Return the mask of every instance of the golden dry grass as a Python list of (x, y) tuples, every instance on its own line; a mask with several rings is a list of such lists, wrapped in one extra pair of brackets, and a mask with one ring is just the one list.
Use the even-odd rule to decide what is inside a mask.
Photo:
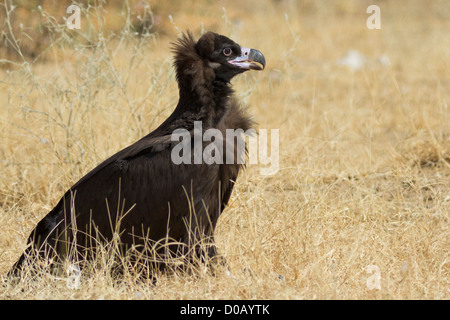
[[(57, 202), (65, 190), (102, 160), (152, 130), (170, 114), (178, 99), (169, 48), (178, 31), (189, 28), (199, 35), (202, 29), (215, 31), (230, 36), (242, 45), (257, 48), (266, 55), (266, 71), (245, 74), (233, 82), (238, 95), (249, 107), (260, 128), (280, 130), (280, 171), (272, 176), (261, 176), (258, 165), (249, 166), (239, 179), (228, 208), (219, 220), (216, 238), (220, 253), (227, 259), (230, 276), (224, 271), (214, 276), (209, 273), (162, 275), (155, 286), (126, 279), (118, 283), (103, 272), (83, 273), (79, 290), (68, 288), (66, 280), (49, 277), (26, 278), (18, 283), (4, 283), (0, 290), (0, 297), (6, 299), (391, 299), (446, 299), (450, 298), (449, 223), (450, 199), (450, 37), (450, 7), (447, 1), (380, 1), (382, 30), (368, 30), (366, 9), (372, 1), (229, 1), (217, 2), (176, 2), (176, 6), (163, 5), (158, 13), (163, 21), (156, 37), (141, 38), (122, 34), (107, 41), (83, 29), (79, 33), (98, 38), (98, 46), (88, 49), (74, 37), (59, 42), (45, 52), (47, 58), (32, 64), (20, 64), (0, 71), (0, 169), (0, 273), (5, 274), (23, 250), (29, 232)], [(357, 50), (368, 58), (365, 67), (354, 71), (336, 63), (350, 50)], [(374, 275), (368, 272), (368, 266), (376, 266), (380, 276), (380, 288), (374, 288), (367, 284)], [(391, 63), (384, 66), (378, 59), (384, 55)], [(172, 13), (173, 23), (166, 17)]]

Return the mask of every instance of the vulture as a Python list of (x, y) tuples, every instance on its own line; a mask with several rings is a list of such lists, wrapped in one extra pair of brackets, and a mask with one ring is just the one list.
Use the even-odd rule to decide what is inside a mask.
[[(214, 159), (222, 157), (222, 161), (185, 161), (180, 163), (172, 160), (181, 142), (187, 146), (183, 151), (194, 156), (194, 143), (187, 144), (185, 140), (195, 141), (195, 125), (200, 124), (203, 133), (212, 128), (225, 135), (228, 129), (248, 131), (253, 123), (235, 97), (230, 81), (235, 76), (249, 70), (264, 70), (265, 58), (259, 50), (242, 47), (227, 37), (213, 32), (207, 32), (196, 41), (191, 32), (186, 31), (172, 45), (174, 64), (179, 90), (179, 101), (171, 115), (152, 132), (105, 160), (79, 180), (67, 191), (54, 208), (37, 225), (29, 236), (26, 249), (8, 274), (19, 275), (27, 262), (45, 259), (52, 265), (61, 265), (64, 258), (80, 261), (88, 261), (98, 256), (99, 248), (115, 242), (120, 253), (132, 257), (131, 261), (147, 267), (163, 269), (172, 258), (182, 261), (209, 261), (220, 260), (214, 242), (214, 231), (220, 215), (228, 203), (236, 180), (243, 165), (237, 161), (226, 161), (224, 152), (216, 154)], [(183, 142), (172, 137), (177, 130), (187, 133)], [(239, 157), (237, 148), (233, 146), (234, 160)], [(201, 147), (205, 148), (209, 144), (201, 139)], [(143, 256), (147, 264), (140, 261)]]

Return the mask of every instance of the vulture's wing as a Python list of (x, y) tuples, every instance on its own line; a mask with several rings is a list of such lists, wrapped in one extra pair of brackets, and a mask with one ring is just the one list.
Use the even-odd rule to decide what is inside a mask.
[(202, 164), (174, 164), (171, 158), (172, 149), (177, 142), (172, 142), (169, 136), (147, 137), (124, 149), (103, 162), (76, 183), (64, 196), (53, 210), (40, 222), (32, 233), (29, 241), (36, 238), (39, 244), (45, 239), (52, 245), (52, 239), (61, 234), (63, 230), (71, 230), (69, 237), (75, 233), (78, 245), (89, 246), (98, 239), (110, 239), (114, 231), (120, 232), (122, 241), (126, 243), (134, 243), (144, 236), (158, 240), (165, 237), (168, 229), (170, 237), (179, 241), (186, 240), (186, 224), (206, 226), (212, 221), (216, 222), (224, 204), (219, 199), (225, 195), (228, 200), (235, 177), (227, 174), (219, 164), (206, 165)]

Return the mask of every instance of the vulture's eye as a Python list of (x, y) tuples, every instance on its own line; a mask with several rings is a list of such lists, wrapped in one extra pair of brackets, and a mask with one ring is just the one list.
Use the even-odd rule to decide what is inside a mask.
[(230, 48), (227, 48), (223, 49), (223, 54), (226, 56), (230, 56), (232, 52), (232, 49)]

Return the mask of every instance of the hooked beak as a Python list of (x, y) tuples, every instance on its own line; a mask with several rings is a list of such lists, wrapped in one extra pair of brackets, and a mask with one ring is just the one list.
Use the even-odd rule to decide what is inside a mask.
[(251, 70), (263, 70), (266, 64), (264, 56), (259, 50), (241, 47), (241, 55), (233, 60), (229, 60), (228, 63), (229, 63), (243, 69)]

